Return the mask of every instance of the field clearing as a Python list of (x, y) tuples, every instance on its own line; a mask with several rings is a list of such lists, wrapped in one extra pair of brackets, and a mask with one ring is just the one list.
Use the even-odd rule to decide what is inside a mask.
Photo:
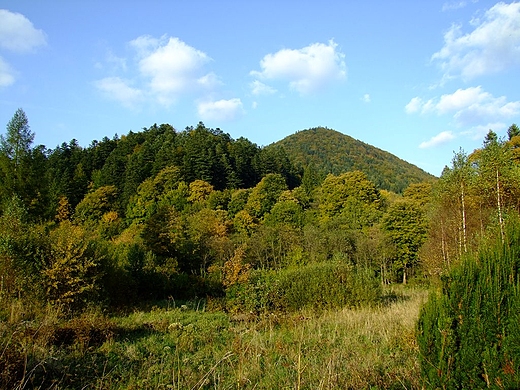
[(33, 362), (33, 368), (25, 374), (17, 388), (152, 389), (340, 389), (382, 388), (409, 389), (422, 388), (415, 337), (415, 326), (420, 308), (427, 298), (427, 290), (399, 288), (391, 292), (392, 301), (378, 307), (327, 311), (318, 314), (306, 311), (282, 315), (271, 313), (262, 316), (232, 315), (207, 310), (200, 301), (181, 305), (172, 301), (148, 310), (137, 310), (127, 315), (109, 318), (93, 315), (84, 317), (66, 326), (75, 337), (43, 348), (36, 340), (32, 346), (27, 344), (28, 360)]

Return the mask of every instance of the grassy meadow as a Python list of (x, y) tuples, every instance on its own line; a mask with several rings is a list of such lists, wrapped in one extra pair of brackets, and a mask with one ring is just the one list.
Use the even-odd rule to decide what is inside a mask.
[(387, 300), (377, 306), (351, 309), (324, 310), (318, 313), (304, 310), (287, 314), (266, 313), (261, 315), (228, 314), (211, 306), (218, 306), (211, 302), (197, 301), (181, 303), (170, 300), (156, 306), (136, 309), (131, 312), (109, 317), (93, 311), (66, 322), (50, 310), (39, 321), (20, 321), (21, 309), (13, 307), (10, 320), (2, 323), (0, 348), (3, 375), (10, 375), (10, 385), (15, 389), (31, 388), (74, 389), (339, 389), (382, 388), (409, 389), (422, 388), (415, 331), (420, 308), (427, 298), (426, 290), (400, 287), (385, 291)]

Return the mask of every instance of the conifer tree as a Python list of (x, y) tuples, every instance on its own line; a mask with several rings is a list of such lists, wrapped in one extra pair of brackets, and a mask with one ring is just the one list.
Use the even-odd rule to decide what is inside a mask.
[(45, 161), (46, 159), (43, 147), (31, 148), (35, 135), (31, 130), (25, 112), (21, 108), (16, 111), (14, 115), (7, 125), (7, 131), (5, 135), (0, 135), (0, 197), (4, 200), (9, 199), (13, 196), (18, 196), (23, 202), (32, 216), (34, 216), (39, 213), (38, 208), (41, 210), (43, 206), (42, 202), (46, 191), (43, 180), (44, 176)]

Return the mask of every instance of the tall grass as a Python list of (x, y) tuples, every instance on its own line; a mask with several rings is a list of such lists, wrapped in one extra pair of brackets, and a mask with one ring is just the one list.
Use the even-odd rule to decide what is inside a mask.
[[(334, 309), (322, 311), (320, 315), (308, 309), (285, 314), (265, 313), (256, 317), (233, 316), (220, 312), (209, 312), (200, 304), (174, 305), (135, 312), (109, 319), (99, 316), (93, 322), (113, 334), (103, 333), (105, 337), (87, 337), (82, 341), (76, 336), (66, 342), (40, 343), (39, 350), (26, 348), (26, 356), (41, 365), (30, 373), (31, 378), (25, 377), (19, 388), (151, 389), (299, 389), (420, 388), (418, 357), (414, 333), (419, 307), (427, 296), (423, 290), (404, 290), (397, 293), (398, 298), (394, 302), (376, 307)], [(80, 322), (55, 324), (57, 328), (73, 329), (73, 335), (84, 334), (89, 327), (85, 318)]]

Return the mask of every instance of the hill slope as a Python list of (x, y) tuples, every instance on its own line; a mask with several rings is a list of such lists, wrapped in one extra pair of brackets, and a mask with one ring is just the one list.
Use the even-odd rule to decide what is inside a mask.
[(303, 169), (312, 164), (316, 170), (323, 174), (338, 174), (354, 170), (359, 170), (363, 172), (380, 188), (400, 193), (411, 183), (435, 180), (434, 176), (392, 154), (331, 129), (320, 127), (300, 131), (268, 146), (269, 147), (283, 147), (292, 162)]

